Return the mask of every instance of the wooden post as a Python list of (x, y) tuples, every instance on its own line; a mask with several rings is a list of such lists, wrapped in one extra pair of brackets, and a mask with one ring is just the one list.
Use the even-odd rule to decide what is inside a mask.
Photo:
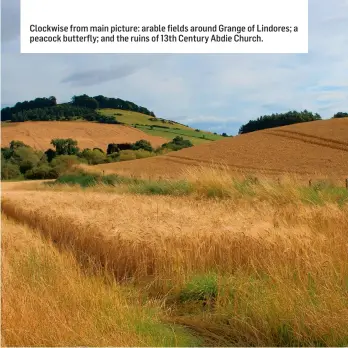
[(345, 181), (346, 187), (347, 191), (348, 189), (348, 179), (347, 177)]
[(313, 186), (312, 185), (312, 179), (310, 179), (309, 182), (309, 187)]

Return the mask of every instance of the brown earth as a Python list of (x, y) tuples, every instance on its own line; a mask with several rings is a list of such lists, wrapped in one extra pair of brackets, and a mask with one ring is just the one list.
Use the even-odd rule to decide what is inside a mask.
[(126, 126), (118, 125), (93, 123), (91, 122), (45, 121), (38, 121), (36, 122), (28, 122), (14, 123), (5, 127), (1, 127), (1, 137), (2, 147), (7, 146), (13, 140), (19, 140), (30, 146), (39, 150), (46, 150), (51, 147), (50, 143), (53, 138), (72, 138), (78, 141), (78, 145), (80, 149), (97, 147), (106, 151), (107, 145), (111, 143), (135, 142), (142, 139), (147, 140), (154, 146), (157, 147), (168, 141), (161, 137), (148, 135), (140, 130)]
[(152, 175), (175, 177), (179, 176), (184, 170), (201, 165), (222, 164), (232, 171), (253, 173), (274, 174), (278, 175), (290, 173), (300, 175), (330, 176), (340, 178), (348, 176), (348, 119), (333, 119), (322, 121), (317, 121), (264, 130), (246, 134), (177, 151), (164, 156), (125, 162), (99, 165), (98, 169), (108, 172), (118, 172), (124, 174), (131, 174), (137, 176)]

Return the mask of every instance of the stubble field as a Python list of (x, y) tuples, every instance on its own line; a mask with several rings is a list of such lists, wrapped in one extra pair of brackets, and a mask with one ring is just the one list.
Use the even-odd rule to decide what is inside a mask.
[(19, 140), (36, 149), (45, 151), (53, 146), (49, 144), (53, 138), (72, 138), (78, 141), (78, 145), (81, 149), (88, 148), (100, 148), (105, 152), (109, 143), (124, 143), (128, 142), (133, 143), (141, 139), (148, 140), (155, 148), (168, 141), (162, 137), (148, 135), (140, 130), (131, 127), (120, 125), (106, 124), (78, 121), (51, 121), (41, 121), (29, 122), (14, 123), (2, 128), (1, 139), (3, 146), (8, 146), (9, 142), (13, 140)]

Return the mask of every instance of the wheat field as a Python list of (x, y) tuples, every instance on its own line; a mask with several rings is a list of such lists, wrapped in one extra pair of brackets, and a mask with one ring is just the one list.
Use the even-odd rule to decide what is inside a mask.
[[(257, 195), (208, 199), (201, 196), (151, 196), (109, 191), (103, 186), (87, 189), (63, 186), (43, 189), (39, 186), (10, 188), (2, 192), (2, 211), (5, 216), (3, 246), (3, 282), (4, 302), (2, 328), (7, 345), (63, 344), (132, 345), (155, 345), (222, 346), (345, 346), (348, 342), (348, 207), (327, 201), (323, 204), (307, 204), (296, 195), (298, 188), (291, 182), (280, 189), (265, 182)], [(25, 273), (29, 284), (21, 281), (25, 266), (14, 261), (16, 257), (28, 259), (29, 243), (25, 238), (33, 239), (58, 262), (68, 254), (67, 274), (60, 268), (57, 277), (62, 277), (62, 285), (48, 283), (39, 300), (37, 289), (31, 285), (35, 280), (35, 273)], [(88, 316), (93, 323), (73, 321), (69, 328), (61, 331), (61, 336), (48, 324), (35, 331), (41, 321), (57, 317), (58, 324), (66, 323), (68, 313), (61, 313), (57, 306), (56, 291), (66, 293), (75, 306), (92, 302), (94, 306), (85, 306), (81, 314)], [(117, 298), (111, 307), (127, 316), (128, 324), (126, 328), (118, 322), (109, 321), (106, 331), (94, 327), (99, 301), (98, 296), (109, 296), (110, 290)], [(134, 316), (140, 316), (146, 321), (145, 307), (155, 311), (155, 328), (149, 329), (149, 334), (134, 329)], [(72, 290), (64, 288), (69, 278), (75, 281), (77, 269), (91, 272)], [(200, 174), (200, 189), (210, 185), (225, 185), (224, 179), (211, 181), (213, 176)], [(104, 274), (113, 281), (103, 285), (95, 279), (95, 272)], [(177, 341), (160, 325), (175, 325), (179, 333), (174, 335)], [(142, 296), (141, 304), (127, 295), (130, 288)], [(28, 320), (20, 322), (18, 313), (25, 313)], [(116, 336), (117, 329), (124, 333), (119, 342)], [(166, 341), (160, 340), (162, 329), (166, 334)], [(34, 330), (35, 335), (27, 336), (28, 330)], [(71, 268), (75, 275), (68, 276)], [(16, 299), (16, 312), (12, 310)], [(16, 266), (16, 272), (9, 271)]]

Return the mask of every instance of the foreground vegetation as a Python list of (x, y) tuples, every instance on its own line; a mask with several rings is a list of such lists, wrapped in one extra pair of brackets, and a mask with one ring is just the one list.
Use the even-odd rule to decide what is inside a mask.
[(52, 242), (41, 237), (40, 232), (2, 216), (2, 294), (3, 298), (2, 313), (2, 346), (161, 346), (183, 346), (199, 344), (199, 340), (187, 331), (179, 327), (160, 322), (162, 315), (160, 303), (144, 301), (137, 290), (121, 286), (109, 275), (97, 269), (91, 264), (81, 269), (70, 249), (58, 250)]
[(308, 182), (287, 176), (278, 179), (252, 176), (243, 176), (237, 177), (226, 170), (211, 166), (187, 170), (184, 178), (180, 180), (164, 179), (152, 179), (132, 178), (114, 174), (104, 174), (85, 167), (88, 171), (77, 167), (62, 175), (54, 182), (47, 183), (48, 186), (61, 188), (61, 185), (76, 186), (117, 193), (131, 193), (147, 195), (186, 196), (193, 196), (199, 198), (225, 199), (257, 201), (266, 201), (276, 205), (280, 201), (285, 204), (323, 205), (330, 203), (342, 207), (348, 204), (348, 190), (344, 187), (343, 181), (341, 186), (330, 180), (314, 180), (309, 187)]
[[(5, 273), (5, 291), (14, 293), (16, 313), (26, 313), (22, 320), (26, 322), (20, 326), (9, 305), (5, 309), (8, 320), (3, 322), (3, 331), (8, 344), (20, 343), (71, 344), (120, 345), (126, 343), (147, 345), (230, 346), (346, 346), (348, 342), (348, 263), (346, 227), (348, 223), (347, 197), (340, 188), (321, 183), (305, 189), (290, 180), (279, 183), (260, 179), (246, 178), (234, 178), (213, 168), (208, 171), (198, 170), (188, 173), (185, 182), (150, 182), (137, 179), (76, 173), (60, 177), (55, 185), (44, 188), (38, 186), (33, 190), (5, 191), (1, 208), (7, 217), (28, 225), (46, 238), (42, 245), (55, 256), (42, 259), (35, 254), (16, 253), (17, 257), (25, 257), (23, 262), (15, 262), (16, 271)], [(64, 323), (60, 336), (38, 322), (46, 322), (49, 315), (59, 323)], [(69, 274), (75, 258), (84, 271), (94, 269), (93, 273), (83, 275)], [(176, 328), (175, 341), (165, 327), (169, 323), (190, 328), (191, 334)], [(150, 308), (153, 326), (144, 328), (135, 319), (149, 320), (145, 313)], [(17, 235), (22, 236), (28, 227), (22, 227), (7, 244), (18, 245)], [(56, 265), (68, 251), (69, 263), (61, 267)], [(74, 310), (75, 315), (67, 324), (65, 314), (60, 311)], [(96, 280), (94, 271), (107, 277), (107, 282)], [(134, 294), (141, 294), (141, 302), (134, 302)], [(77, 311), (84, 320), (75, 321)], [(29, 328), (37, 333), (28, 336)], [(115, 336), (116, 330), (122, 330), (120, 336)], [(27, 248), (30, 243), (23, 243), (21, 248)], [(43, 317), (35, 315), (38, 309)], [(40, 278), (48, 281), (36, 283)], [(8, 253), (15, 248), (7, 247)], [(54, 304), (65, 299), (59, 306)], [(65, 334), (70, 339), (62, 340)], [(12, 259), (7, 255), (6, 263)], [(192, 333), (201, 340), (194, 339)]]

